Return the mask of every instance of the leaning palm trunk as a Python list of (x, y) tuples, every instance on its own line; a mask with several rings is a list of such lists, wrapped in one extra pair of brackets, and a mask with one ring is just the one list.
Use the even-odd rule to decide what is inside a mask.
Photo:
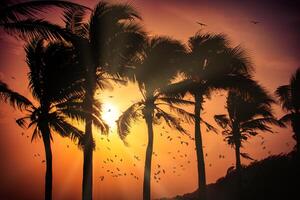
[(45, 127), (41, 127), (42, 138), (43, 140), (45, 150), (46, 160), (46, 167), (45, 184), (45, 200), (51, 200), (52, 198), (52, 156), (50, 136), (50, 130), (48, 126), (43, 126)]
[(205, 165), (203, 152), (202, 141), (201, 130), (200, 123), (200, 119), (202, 99), (201, 95), (197, 93), (194, 94), (195, 102), (195, 106), (194, 110), (195, 118), (195, 141), (197, 157), (198, 178), (198, 195), (199, 199), (204, 200), (206, 199), (206, 182)]
[(153, 119), (152, 112), (153, 114), (153, 109), (146, 107), (145, 110), (144, 115), (147, 126), (148, 132), (148, 143), (146, 151), (145, 164), (144, 174), (143, 191), (143, 200), (150, 200), (151, 198), (151, 165), (152, 161), (153, 143)]

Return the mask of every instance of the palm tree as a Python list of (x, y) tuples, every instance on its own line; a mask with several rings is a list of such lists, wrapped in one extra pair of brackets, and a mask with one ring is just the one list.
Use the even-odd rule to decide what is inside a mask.
[(300, 87), (300, 68), (298, 68), (291, 78), (290, 81), (291, 82), (287, 85), (283, 85), (277, 88), (276, 92), (275, 92), (281, 104), (283, 110), (284, 110), (289, 113), (285, 115), (280, 119), (280, 120), (285, 123), (287, 122), (291, 122), (294, 134), (293, 138), (295, 139), (297, 143), (295, 148), (297, 152), (298, 155), (300, 151), (300, 93), (299, 95)]
[(160, 91), (160, 89), (166, 86), (176, 74), (176, 67), (180, 58), (184, 55), (185, 49), (181, 43), (167, 37), (153, 37), (153, 38), (145, 40), (142, 51), (137, 55), (132, 72), (138, 85), (143, 98), (138, 102), (132, 105), (121, 115), (117, 121), (118, 127), (118, 133), (121, 139), (126, 143), (125, 139), (129, 132), (131, 123), (141, 118), (144, 118), (147, 125), (148, 135), (148, 142), (146, 151), (144, 177), (143, 188), (143, 200), (150, 200), (151, 194), (150, 190), (151, 176), (151, 165), (153, 149), (153, 137), (154, 139), (153, 125), (161, 119), (165, 120), (166, 124), (182, 133), (186, 133), (180, 123), (181, 120), (164, 110), (163, 108), (169, 108), (173, 111), (182, 115), (188, 121), (193, 119), (193, 115), (178, 107), (175, 105), (193, 105), (193, 102), (178, 98), (166, 97)]
[(263, 88), (259, 88), (255, 96), (244, 96), (235, 91), (232, 90), (228, 93), (226, 109), (227, 109), (228, 115), (224, 114), (220, 115), (215, 115), (215, 120), (219, 126), (220, 126), (224, 129), (222, 133), (225, 137), (225, 141), (232, 147), (235, 149), (236, 167), (237, 173), (241, 181), (241, 169), (242, 169), (240, 156), (241, 156), (247, 159), (253, 159), (246, 153), (241, 153), (239, 148), (243, 147), (243, 142), (248, 140), (250, 137), (255, 136), (260, 132), (257, 131), (263, 131), (272, 132), (270, 125), (274, 125), (283, 126), (274, 116), (271, 106), (274, 102), (272, 99)]
[(42, 19), (38, 19), (40, 14), (51, 8), (61, 8), (69, 11), (74, 9), (84, 11), (89, 9), (89, 8), (78, 4), (67, 1), (56, 0), (52, 1), (44, 1), (40, 0), (25, 1), (21, 2), (10, 0), (5, 0), (0, 2), (0, 27), (6, 32), (11, 35), (24, 39), (33, 38), (39, 36), (50, 39), (60, 39), (65, 36), (64, 31), (59, 28), (59, 26), (52, 24), (47, 21)]
[[(141, 18), (138, 13), (128, 4), (111, 4), (100, 1), (93, 10), (88, 23), (84, 22), (84, 13), (80, 10), (74, 10), (66, 11), (64, 15), (64, 19), (66, 26), (61, 32), (64, 32), (67, 40), (71, 43), (78, 57), (78, 61), (85, 69), (83, 76), (84, 80), (83, 86), (85, 91), (84, 101), (85, 105), (84, 109), (89, 113), (93, 112), (93, 106), (94, 96), (97, 89), (103, 90), (111, 87), (110, 81), (114, 81), (118, 83), (125, 83), (121, 78), (130, 68), (131, 58), (136, 50), (140, 47), (144, 38), (144, 33), (141, 27), (135, 22)], [(85, 200), (92, 200), (93, 166), (93, 155), (94, 141), (92, 131), (92, 127), (96, 122), (88, 115), (85, 121), (85, 131), (83, 148), (84, 154), (82, 189), (82, 198)]]
[(188, 47), (189, 47), (186, 58), (185, 66), (182, 70), (183, 80), (170, 86), (167, 91), (168, 95), (172, 95), (182, 97), (188, 92), (194, 99), (195, 103), (194, 109), (195, 125), (195, 141), (197, 157), (198, 177), (198, 195), (199, 199), (206, 199), (206, 186), (205, 163), (203, 152), (203, 146), (200, 123), (201, 123), (201, 112), (203, 109), (203, 103), (205, 98), (210, 98), (212, 92), (217, 89), (238, 88), (242, 90), (248, 89), (256, 85), (251, 79), (252, 65), (244, 50), (239, 46), (232, 48), (229, 47), (229, 43), (225, 36), (221, 34), (202, 34), (198, 32), (188, 40)]
[[(68, 67), (73, 68), (72, 54), (70, 54), (69, 48), (61, 44), (54, 44), (50, 43), (45, 47), (43, 40), (34, 40), (26, 46), (26, 60), (29, 68), (29, 72), (28, 76), (29, 80), (29, 87), (35, 101), (31, 101), (27, 98), (18, 93), (13, 91), (4, 83), (0, 81), (0, 100), (7, 102), (25, 112), (25, 116), (16, 120), (17, 124), (23, 128), (33, 128), (32, 140), (39, 137), (42, 137), (45, 150), (46, 164), (45, 187), (45, 200), (52, 200), (52, 154), (51, 147), (52, 133), (54, 131), (64, 137), (69, 137), (80, 144), (83, 136), (82, 132), (68, 122), (65, 113), (72, 111), (66, 105), (75, 100), (81, 97), (80, 90), (70, 90), (67, 86), (73, 82), (71, 75), (69, 78), (60, 74), (62, 72), (66, 72), (65, 68)], [(62, 90), (61, 88), (66, 88), (66, 90)]]

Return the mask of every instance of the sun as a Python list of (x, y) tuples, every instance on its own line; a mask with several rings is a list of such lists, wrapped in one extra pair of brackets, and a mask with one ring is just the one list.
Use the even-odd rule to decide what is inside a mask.
[(103, 111), (102, 116), (103, 120), (107, 123), (110, 128), (115, 128), (116, 126), (116, 121), (119, 117), (120, 113), (119, 109), (114, 105), (110, 103), (105, 103), (103, 104), (102, 113)]

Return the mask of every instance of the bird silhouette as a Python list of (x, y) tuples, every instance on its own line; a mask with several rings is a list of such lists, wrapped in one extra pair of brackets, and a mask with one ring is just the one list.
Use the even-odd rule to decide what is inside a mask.
[(138, 156), (134, 156), (134, 158), (139, 161), (140, 161), (140, 158)]
[(203, 26), (207, 26), (207, 24), (197, 21), (196, 23), (200, 25), (202, 27)]
[(252, 20), (251, 22), (250, 20), (250, 23), (255, 24), (255, 25), (261, 22)]

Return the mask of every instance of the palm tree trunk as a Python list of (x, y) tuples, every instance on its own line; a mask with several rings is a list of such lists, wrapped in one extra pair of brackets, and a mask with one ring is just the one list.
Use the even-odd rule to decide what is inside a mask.
[(233, 125), (234, 133), (233, 131), (234, 137), (235, 148), (236, 166), (236, 170), (237, 174), (236, 181), (236, 197), (237, 199), (241, 199), (242, 198), (241, 194), (242, 195), (241, 191), (242, 187), (242, 174), (241, 169), (242, 171), (241, 162), (240, 154), (241, 140), (241, 135), (238, 129), (238, 126), (234, 121)]
[[(92, 200), (93, 198), (93, 150), (94, 146), (92, 128), (93, 123), (91, 114), (86, 117), (85, 131), (84, 152), (83, 172), (82, 189), (82, 199), (85, 200)], [(86, 79), (86, 92), (85, 101), (86, 111), (89, 113), (93, 113), (93, 109), (94, 93), (96, 86), (96, 67), (92, 65), (87, 65), (92, 66), (88, 68)]]
[(242, 175), (241, 174), (241, 166), (240, 151), (240, 147), (239, 145), (235, 145), (235, 149), (236, 163), (236, 168), (238, 176)]
[(143, 200), (150, 200), (151, 198), (151, 165), (152, 161), (153, 143), (153, 125), (152, 120), (153, 122), (152, 115), (152, 111), (149, 110), (151, 109), (147, 109), (146, 113), (144, 114), (146, 123), (147, 124), (148, 134), (148, 143), (146, 151), (145, 164), (144, 174), (143, 189)]
[[(92, 119), (89, 115), (86, 120), (85, 128), (85, 132), (84, 151), (83, 173), (82, 188), (82, 199), (85, 200), (92, 200), (93, 179), (93, 144), (92, 125)], [(86, 101), (87, 105), (87, 110), (91, 111), (92, 109), (92, 103), (91, 99)]]
[(41, 128), (42, 136), (45, 150), (46, 160), (46, 167), (45, 184), (45, 200), (51, 200), (52, 198), (52, 154), (50, 136), (50, 130), (48, 126), (44, 126), (46, 127)]
[(194, 94), (195, 102), (195, 106), (194, 110), (195, 118), (195, 141), (197, 157), (198, 178), (198, 195), (199, 199), (204, 200), (206, 199), (206, 183), (205, 164), (203, 152), (203, 148), (201, 131), (200, 122), (201, 107), (202, 101), (202, 97), (200, 94), (196, 93)]

